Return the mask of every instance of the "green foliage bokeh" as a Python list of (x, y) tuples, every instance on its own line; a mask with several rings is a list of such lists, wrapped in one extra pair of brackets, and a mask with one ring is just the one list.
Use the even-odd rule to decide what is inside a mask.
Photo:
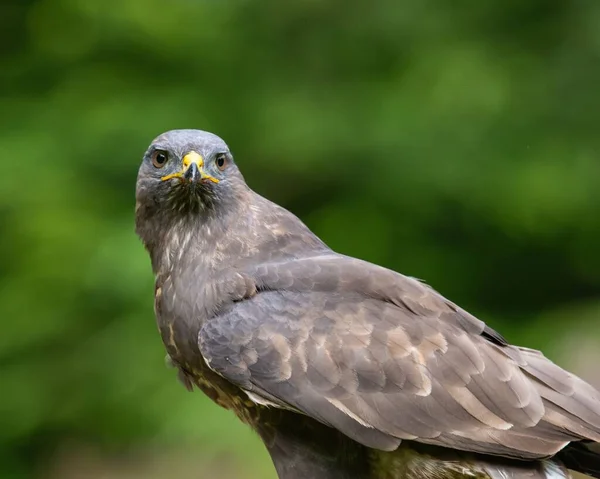
[[(229, 144), (249, 184), (260, 193), (292, 210), (333, 248), (424, 279), (447, 296), (495, 326), (513, 341), (544, 349), (563, 363), (577, 365), (570, 341), (600, 341), (600, 5), (597, 1), (515, 0), (468, 2), (381, 0), (377, 2), (246, 0), (4, 0), (0, 5), (0, 144), (3, 155), (0, 181), (0, 478), (81, 477), (54, 470), (91, 447), (103, 457), (142, 454), (152, 458), (167, 451), (187, 451), (199, 460), (192, 467), (218, 469), (231, 462), (231, 477), (275, 477), (258, 440), (231, 416), (197, 394), (187, 394), (163, 363), (164, 352), (154, 325), (152, 306), (153, 280), (148, 259), (133, 231), (134, 184), (140, 158), (148, 143), (163, 130), (193, 127), (216, 132)], [(203, 469), (188, 477), (215, 477)]]

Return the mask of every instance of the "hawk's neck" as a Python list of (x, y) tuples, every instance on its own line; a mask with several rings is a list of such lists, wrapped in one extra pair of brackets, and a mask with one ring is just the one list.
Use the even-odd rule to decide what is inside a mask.
[(192, 214), (158, 214), (151, 217), (153, 236), (147, 241), (142, 237), (152, 258), (153, 269), (156, 274), (169, 272), (182, 263), (188, 264), (192, 262), (211, 271), (240, 268), (247, 264), (303, 257), (319, 252), (330, 251), (328, 247), (301, 222), (295, 215), (255, 193), (251, 192), (245, 200), (209, 211), (203, 211)]

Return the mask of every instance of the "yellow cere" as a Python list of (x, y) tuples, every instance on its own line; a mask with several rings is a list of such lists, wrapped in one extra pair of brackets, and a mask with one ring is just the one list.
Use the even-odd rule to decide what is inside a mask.
[(183, 157), (183, 171), (187, 170), (192, 163), (196, 163), (196, 164), (200, 170), (203, 167), (204, 163), (202, 156), (194, 151), (191, 151)]
[(201, 179), (210, 181), (214, 183), (219, 183), (220, 180), (206, 173), (203, 169), (204, 161), (201, 155), (194, 151), (192, 151), (183, 156), (183, 167), (182, 171), (174, 173), (161, 177), (161, 180), (164, 181), (175, 178), (182, 178), (184, 173), (185, 173), (192, 163), (195, 163), (200, 171)]

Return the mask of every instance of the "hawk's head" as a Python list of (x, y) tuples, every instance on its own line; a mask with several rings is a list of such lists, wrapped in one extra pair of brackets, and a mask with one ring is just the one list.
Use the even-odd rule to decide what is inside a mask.
[(212, 133), (196, 130), (172, 130), (161, 135), (152, 142), (145, 154), (138, 175), (136, 198), (139, 206), (153, 207), (165, 213), (178, 214), (192, 214), (211, 211), (218, 205), (226, 203), (237, 196), (241, 189), (245, 189), (245, 183), (234, 162), (228, 147), (222, 139)]

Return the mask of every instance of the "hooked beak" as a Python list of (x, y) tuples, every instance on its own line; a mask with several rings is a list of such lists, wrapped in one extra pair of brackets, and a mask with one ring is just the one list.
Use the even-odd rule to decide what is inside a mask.
[(199, 168), (197, 164), (198, 163), (192, 163), (186, 168), (184, 168), (183, 177), (186, 180), (190, 182), (194, 182), (198, 181), (201, 177), (200, 169)]
[(201, 181), (209, 181), (217, 184), (219, 180), (205, 172), (203, 168), (204, 164), (204, 161), (201, 155), (194, 151), (192, 151), (183, 156), (182, 171), (165, 176), (160, 179), (164, 181), (174, 178), (177, 178), (194, 183)]

